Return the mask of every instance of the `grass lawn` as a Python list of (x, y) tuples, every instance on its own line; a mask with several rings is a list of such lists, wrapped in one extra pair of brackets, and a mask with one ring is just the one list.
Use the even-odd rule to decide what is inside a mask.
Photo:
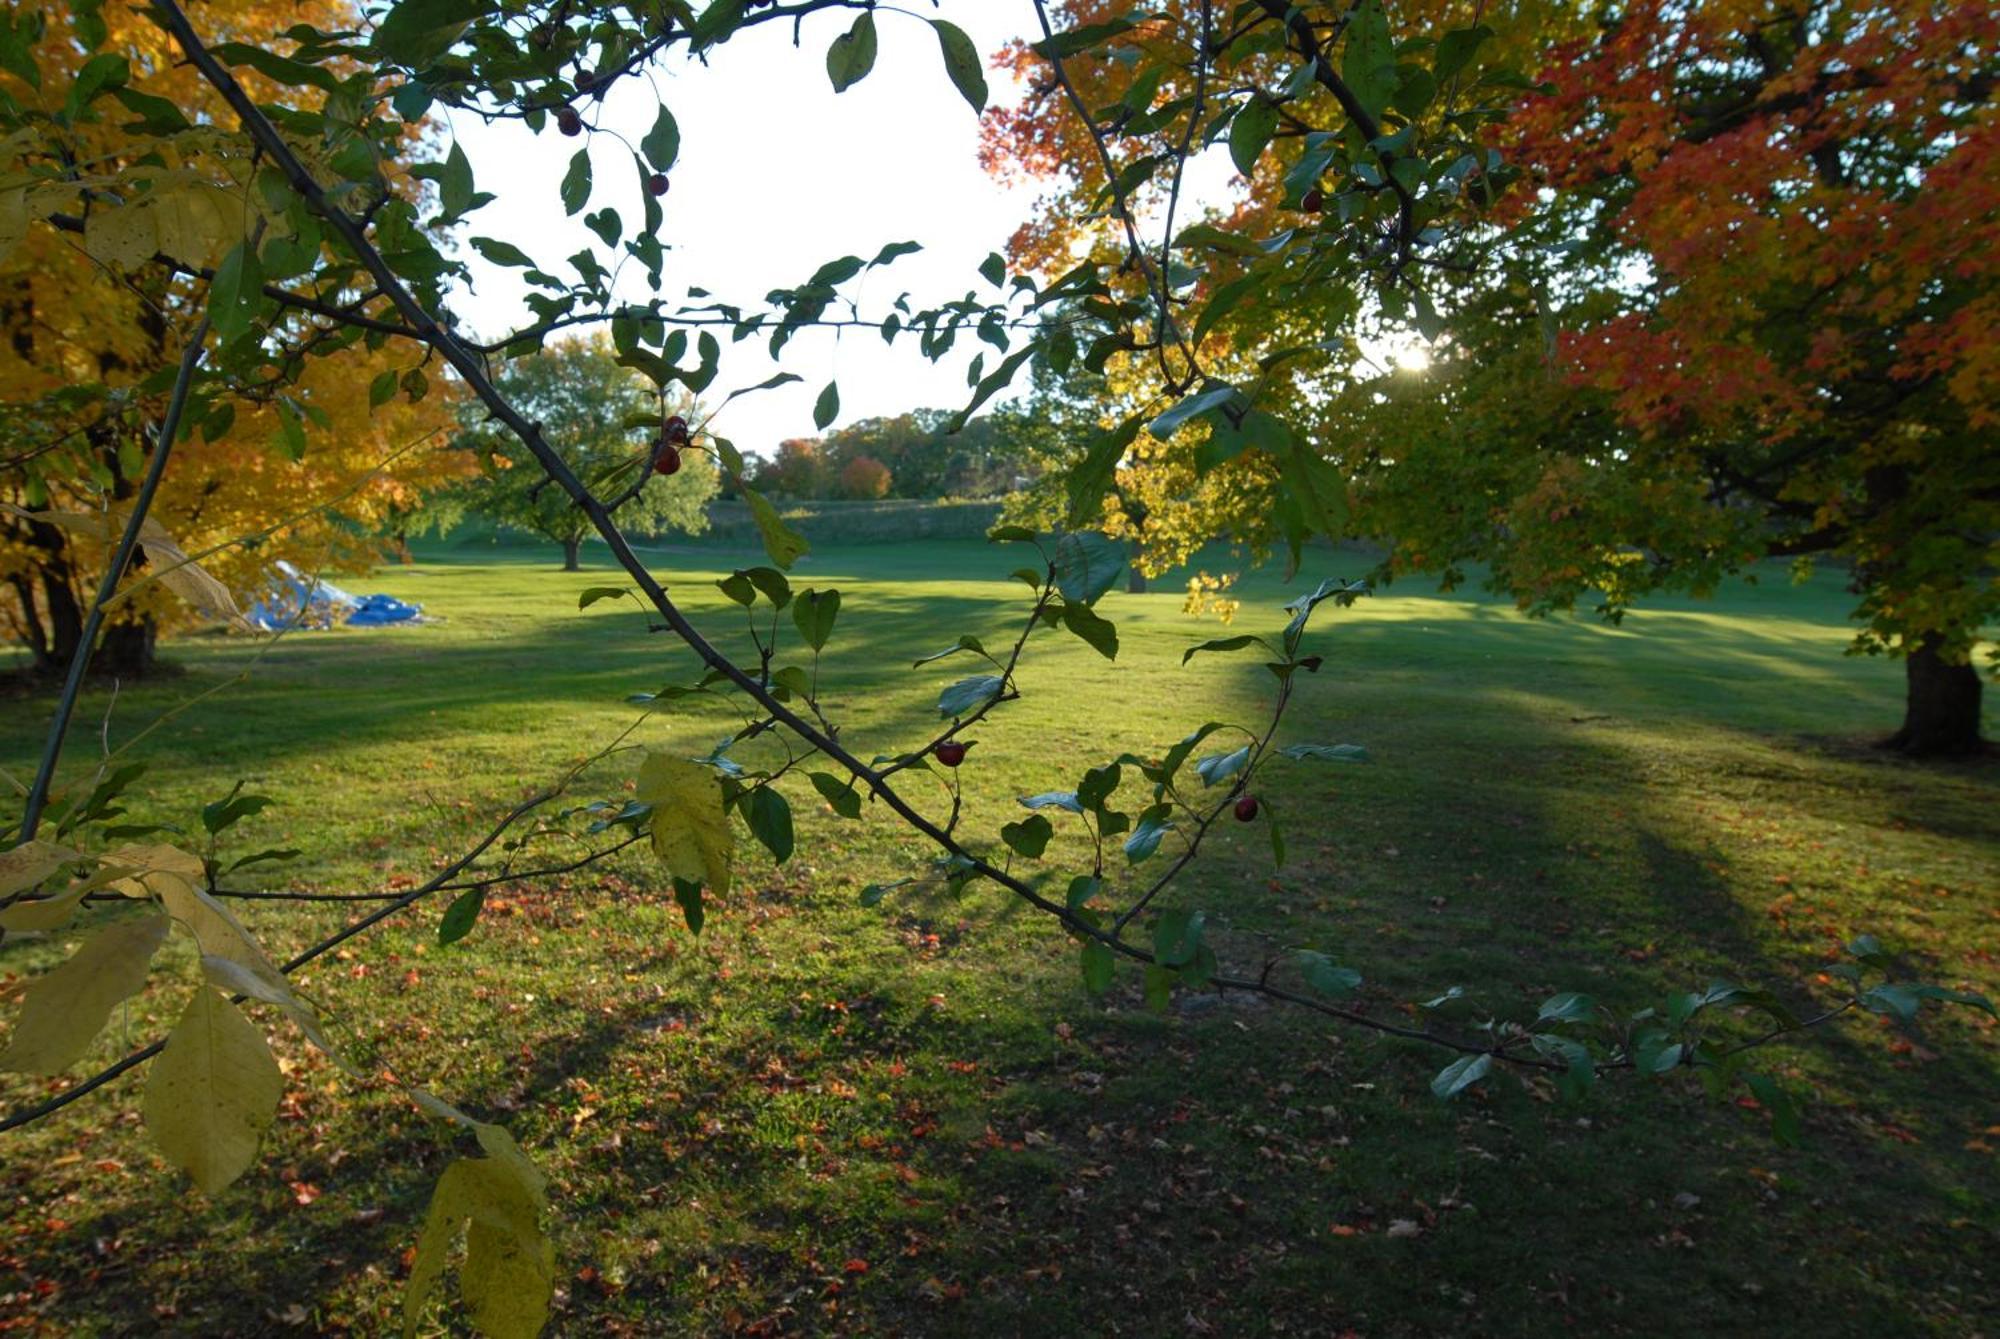
[[(1610, 1081), (1579, 1105), (1508, 1077), (1447, 1107), (1427, 1091), (1440, 1056), (1276, 1008), (1199, 995), (1152, 1014), (1129, 974), (1101, 1002), (1084, 993), (1068, 941), (991, 890), (857, 903), (863, 885), (918, 869), (925, 853), (884, 821), (842, 822), (799, 784), (800, 853), (780, 870), (742, 838), (739, 885), (691, 938), (653, 866), (637, 856), (553, 883), (497, 889), (469, 940), (439, 949), (433, 903), (306, 972), (356, 1055), (509, 1125), (552, 1177), (563, 1283), (554, 1330), (563, 1334), (1246, 1335), (1992, 1333), (2000, 1286), (2000, 1028), (1965, 1010), (1901, 1030), (1858, 1019), (1772, 1055), (1768, 1066), (1813, 1096), (1802, 1149), (1776, 1147), (1760, 1114), (1677, 1082)], [(1372, 767), (1278, 764), (1264, 793), (1287, 822), (1292, 861), (1274, 870), (1262, 825), (1230, 829), (1182, 890), (1239, 968), (1289, 944), (1321, 943), (1367, 974), (1366, 1007), (1385, 1018), (1456, 983), (1493, 1008), (1520, 1011), (1565, 988), (1633, 1009), (1719, 977), (1773, 984), (1798, 1005), (1832, 994), (1814, 975), (1840, 940), (1870, 930), (1931, 980), (2000, 992), (2000, 766), (1911, 766), (1865, 747), (1898, 719), (1900, 666), (1842, 657), (1848, 596), (1829, 578), (1736, 587), (1711, 603), (1657, 603), (1613, 629), (1587, 619), (1532, 622), (1485, 598), (1400, 587), (1317, 621), (1323, 671), (1307, 682), (1281, 739), (1367, 745)], [(695, 678), (692, 661), (621, 600), (578, 612), (576, 593), (611, 573), (561, 574), (544, 554), (442, 552), (356, 585), (422, 601), (441, 626), (290, 636), (261, 658), (245, 640), (193, 637), (168, 649), (186, 673), (121, 693), (105, 727), (116, 746), (165, 709), (249, 670), (135, 748), (151, 768), (135, 816), (185, 823), (239, 778), (281, 802), (229, 833), (228, 851), (303, 847), (288, 884), (342, 890), (412, 887), (510, 806), (633, 721), (625, 695)], [(0, 1330), (56, 1334), (385, 1333), (432, 1181), (452, 1151), (447, 1131), (382, 1092), (358, 1091), (285, 1028), (289, 1092), (259, 1168), (211, 1203), (165, 1172), (139, 1130), (137, 1076), (0, 1143)], [(1205, 720), (1256, 719), (1269, 678), (1249, 656), (1179, 657), (1216, 629), (1184, 619), (1173, 591), (1105, 598), (1124, 644), (1116, 670), (1066, 633), (1042, 635), (966, 766), (970, 834), (991, 838), (1027, 792), (1071, 787), (1084, 767), (1127, 751), (1155, 753)], [(967, 631), (1000, 642), (1024, 605), (1009, 551), (948, 543), (825, 550), (803, 561), (794, 582), (839, 585), (846, 599), (821, 681), (848, 743), (865, 758), (925, 739), (937, 690), (970, 664), (908, 665)], [(184, 1000), (194, 964), (177, 943), (95, 1058), (155, 1037)], [(708, 625), (748, 645), (711, 579), (740, 555), (661, 552), (657, 571)], [(644, 721), (635, 741), (703, 750), (730, 726), (721, 709), (675, 706)], [(343, 909), (274, 905), (245, 911), (276, 955), (313, 941)], [(29, 768), (47, 702), (13, 696), (0, 712), (0, 764)], [(62, 937), (0, 946), (0, 1005), (64, 950)], [(1275, 632), (1291, 589), (1264, 575), (1248, 582), (1238, 631)], [(586, 774), (578, 799), (621, 795), (636, 759), (620, 753)], [(109, 694), (89, 694), (77, 759), (97, 748)], [(1043, 863), (1076, 873), (1085, 845), (1068, 838)], [(7, 1076), (8, 1108), (54, 1088)]]

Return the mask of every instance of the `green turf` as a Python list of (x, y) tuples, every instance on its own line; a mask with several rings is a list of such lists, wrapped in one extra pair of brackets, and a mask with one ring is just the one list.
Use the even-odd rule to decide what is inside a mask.
[[(468, 941), (440, 950), (433, 904), (305, 974), (359, 1056), (510, 1125), (553, 1177), (563, 1282), (555, 1330), (568, 1334), (1984, 1334), (2000, 1304), (2000, 1029), (1932, 1014), (1910, 1033), (1858, 1021), (1773, 1055), (1769, 1066), (1814, 1096), (1803, 1149), (1776, 1148), (1759, 1114), (1674, 1084), (1615, 1081), (1577, 1107), (1508, 1079), (1447, 1108), (1426, 1091), (1440, 1058), (1280, 1009), (1206, 996), (1154, 1016), (1125, 978), (1105, 1003), (1083, 993), (1066, 940), (990, 891), (856, 903), (862, 885), (919, 869), (924, 853), (884, 821), (840, 822), (799, 785), (800, 853), (781, 871), (755, 853), (697, 941), (644, 859), (496, 895)], [(1274, 767), (1263, 793), (1288, 824), (1292, 862), (1274, 871), (1262, 828), (1230, 829), (1183, 889), (1235, 966), (1303, 941), (1324, 944), (1368, 975), (1367, 1008), (1383, 1017), (1456, 983), (1508, 1011), (1572, 987), (1632, 1009), (1719, 976), (1774, 983), (1795, 1003), (1829, 995), (1813, 975), (1844, 936), (1872, 930), (1930, 978), (1992, 992), (2000, 982), (2000, 775), (1991, 763), (1917, 767), (1867, 748), (1897, 717), (1898, 666), (1842, 656), (1848, 600), (1832, 576), (1647, 607), (1614, 629), (1586, 619), (1530, 622), (1491, 600), (1404, 587), (1322, 616), (1312, 645), (1325, 656), (1281, 738), (1368, 746), (1371, 767)], [(225, 849), (305, 848), (291, 881), (330, 890), (410, 886), (526, 794), (632, 722), (624, 695), (693, 678), (692, 660), (623, 600), (577, 612), (576, 593), (612, 573), (560, 574), (538, 554), (437, 552), (358, 584), (423, 602), (440, 626), (291, 636), (258, 661), (248, 641), (198, 636), (169, 646), (180, 677), (86, 700), (75, 760), (247, 669), (133, 750), (152, 767), (134, 815), (183, 823), (239, 778), (282, 802), (233, 831)], [(384, 1332), (431, 1182), (452, 1151), (442, 1130), (384, 1093), (361, 1093), (285, 1034), (291, 1093), (259, 1168), (213, 1203), (165, 1173), (137, 1130), (140, 1081), (126, 1080), (28, 1133), (0, 1136), (0, 1325), (53, 1334)], [(1270, 678), (1247, 656), (1179, 657), (1205, 636), (1171, 593), (1105, 598), (1124, 643), (1116, 670), (1066, 634), (1034, 641), (1016, 701), (975, 732), (965, 830), (988, 840), (1026, 792), (1073, 785), (1083, 767), (1127, 751), (1154, 752), (1206, 719), (1255, 719)], [(923, 740), (937, 689), (971, 664), (908, 665), (966, 631), (999, 642), (1024, 604), (1009, 553), (970, 543), (831, 549), (801, 563), (795, 581), (839, 585), (846, 599), (823, 677), (829, 710), (864, 757)], [(660, 553), (659, 575), (736, 650), (747, 645), (711, 578), (740, 555)], [(152, 1037), (185, 995), (191, 962), (170, 952), (97, 1056)], [(730, 727), (724, 711), (675, 708), (646, 720), (636, 741), (703, 748)], [(334, 910), (253, 907), (245, 913), (277, 952), (297, 948), (339, 920)], [(0, 719), (0, 764), (27, 768), (48, 703), (14, 696)], [(0, 949), (0, 1004), (63, 944), (15, 941)], [(1238, 630), (1273, 632), (1292, 587), (1250, 579)], [(578, 798), (621, 795), (636, 759), (617, 754), (584, 776)], [(1083, 846), (1067, 840), (1044, 863), (1073, 872)], [(8, 1106), (46, 1090), (10, 1078)]]

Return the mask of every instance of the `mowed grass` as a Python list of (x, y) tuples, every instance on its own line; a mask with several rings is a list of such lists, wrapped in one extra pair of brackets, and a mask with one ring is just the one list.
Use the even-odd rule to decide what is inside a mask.
[[(844, 823), (797, 784), (800, 852), (781, 870), (742, 836), (738, 887), (690, 937), (658, 872), (639, 854), (556, 880), (497, 888), (470, 939), (438, 948), (439, 898), (303, 974), (356, 1057), (509, 1125), (551, 1175), (562, 1280), (553, 1332), (568, 1334), (1985, 1334), (2000, 1311), (2000, 1029), (1967, 1010), (1902, 1029), (1856, 1019), (1770, 1053), (1765, 1067), (1812, 1096), (1804, 1148), (1776, 1147), (1761, 1113), (1679, 1082), (1610, 1081), (1578, 1106), (1506, 1077), (1447, 1107), (1426, 1088), (1442, 1057), (1282, 1008), (1205, 995), (1151, 1014), (1130, 975), (1102, 1002), (1084, 993), (1068, 941), (990, 887), (857, 905), (864, 884), (922, 871), (928, 854), (882, 817)], [(1843, 658), (1845, 596), (1834, 579), (1734, 587), (1716, 602), (1655, 605), (1613, 629), (1587, 619), (1532, 622), (1485, 598), (1399, 587), (1317, 620), (1324, 669), (1304, 684), (1281, 740), (1365, 744), (1372, 766), (1275, 765), (1261, 790), (1288, 827), (1291, 863), (1274, 870), (1263, 826), (1229, 828), (1179, 891), (1239, 970), (1298, 943), (1320, 944), (1367, 975), (1364, 1008), (1389, 1020), (1452, 985), (1519, 1017), (1555, 989), (1581, 989), (1627, 1011), (1721, 978), (1769, 983), (1801, 1009), (1833, 997), (1817, 973), (1840, 941), (1866, 930), (1894, 946), (1912, 975), (1994, 993), (2000, 986), (2000, 773), (1992, 763), (1916, 767), (1866, 747), (1899, 713), (1899, 665)], [(286, 885), (374, 891), (419, 883), (514, 804), (633, 724), (625, 695), (695, 678), (693, 659), (625, 601), (575, 607), (609, 568), (563, 575), (541, 554), (440, 554), (358, 584), (423, 602), (441, 626), (290, 636), (268, 651), (220, 637), (174, 643), (183, 676), (86, 700), (76, 760), (248, 668), (247, 680), (196, 703), (133, 750), (150, 765), (133, 816), (182, 823), (240, 778), (280, 803), (229, 833), (225, 852), (303, 847)], [(212, 1202), (163, 1169), (137, 1124), (143, 1079), (129, 1076), (32, 1130), (0, 1136), (0, 1327), (50, 1334), (382, 1333), (395, 1327), (407, 1254), (454, 1139), (385, 1090), (358, 1090), (272, 1018), (289, 1092), (258, 1168)], [(1250, 656), (1179, 657), (1217, 629), (1186, 620), (1171, 592), (1105, 598), (1124, 645), (1115, 669), (1067, 634), (1039, 634), (1020, 674), (1025, 696), (982, 724), (965, 772), (968, 834), (990, 843), (1021, 794), (1072, 786), (1084, 767), (1128, 751), (1154, 754), (1204, 720), (1259, 720), (1271, 680)], [(822, 674), (828, 709), (864, 758), (926, 739), (937, 689), (974, 663), (908, 664), (967, 632), (1001, 643), (1025, 607), (1014, 550), (941, 543), (825, 551), (801, 563), (795, 582), (838, 585), (846, 599)], [(658, 552), (657, 572), (726, 646), (747, 650), (742, 619), (711, 584), (738, 556)], [(187, 995), (194, 963), (176, 944), (94, 1058), (158, 1036)], [(278, 955), (310, 943), (354, 909), (246, 903), (243, 913)], [(630, 742), (702, 750), (733, 726), (719, 705), (647, 716)], [(0, 761), (19, 774), (32, 762), (46, 701), (6, 700)], [(67, 948), (67, 937), (0, 946), (0, 1005)], [(1237, 630), (1275, 632), (1294, 587), (1252, 578)], [(637, 755), (617, 752), (583, 774), (575, 798), (622, 797)], [(1088, 859), (1073, 835), (1042, 863), (1063, 879)], [(1323, 552), (1300, 582), (1366, 565)], [(10, 1108), (56, 1088), (8, 1078)], [(554, 864), (577, 847), (550, 836), (530, 847)], [(464, 1333), (456, 1301), (434, 1325)]]

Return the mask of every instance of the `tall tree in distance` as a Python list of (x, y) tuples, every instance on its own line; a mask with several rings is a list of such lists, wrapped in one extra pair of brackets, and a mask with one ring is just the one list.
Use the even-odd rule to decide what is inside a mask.
[[(662, 477), (655, 469), (656, 443), (669, 416), (692, 422), (696, 409), (688, 397), (665, 399), (619, 361), (608, 339), (570, 339), (503, 364), (494, 376), (497, 385), (525, 414), (543, 423), (550, 443), (577, 475), (607, 494), (635, 486), (638, 492), (620, 508), (620, 520), (636, 535), (654, 536), (671, 531), (698, 533), (707, 527), (707, 505), (717, 492), (719, 475), (712, 456), (703, 448), (677, 449), (675, 471)], [(466, 509), (497, 524), (537, 534), (563, 547), (564, 570), (580, 570), (580, 544), (594, 530), (590, 519), (567, 494), (549, 484), (514, 435), (472, 415), (462, 440), (490, 464), (485, 477), (468, 486)]]

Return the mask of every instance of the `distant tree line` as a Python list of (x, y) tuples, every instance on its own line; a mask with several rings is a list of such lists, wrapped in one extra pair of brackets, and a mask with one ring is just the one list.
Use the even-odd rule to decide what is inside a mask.
[(974, 418), (955, 434), (946, 433), (953, 411), (923, 408), (893, 416), (866, 418), (817, 438), (788, 438), (758, 466), (751, 485), (763, 492), (798, 499), (915, 499), (999, 497), (1026, 487), (1045, 468), (1016, 414), (995, 414)]

